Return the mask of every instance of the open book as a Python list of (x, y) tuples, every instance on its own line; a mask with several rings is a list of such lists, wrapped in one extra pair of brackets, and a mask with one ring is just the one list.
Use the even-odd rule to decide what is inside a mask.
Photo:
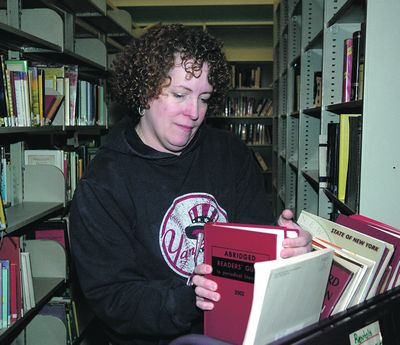
[(325, 293), (333, 257), (333, 249), (322, 249), (301, 255), (281, 260), (254, 263), (255, 271), (254, 296), (243, 345), (264, 345), (318, 321), (320, 317), (321, 308)]
[(215, 281), (218, 285), (218, 290), (221, 295), (221, 300), (217, 303), (212, 311), (205, 311), (204, 327), (205, 335), (234, 344), (242, 344), (250, 312), (253, 294), (254, 270), (254, 263), (256, 262), (280, 259), (280, 252), (282, 248), (282, 242), (285, 237), (298, 237), (298, 230), (289, 230), (282, 227), (244, 224), (220, 223), (207, 223), (204, 227), (204, 262), (213, 266), (213, 273), (209, 278)]

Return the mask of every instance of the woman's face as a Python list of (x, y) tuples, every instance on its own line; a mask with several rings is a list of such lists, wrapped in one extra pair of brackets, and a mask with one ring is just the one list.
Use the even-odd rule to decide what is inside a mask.
[(149, 106), (136, 128), (138, 134), (144, 143), (158, 151), (172, 153), (178, 155), (190, 142), (204, 120), (207, 108), (207, 103), (213, 90), (212, 86), (208, 83), (208, 65), (204, 63), (201, 74), (198, 78), (186, 72), (182, 66), (180, 59), (169, 72), (171, 80), (169, 85), (163, 88), (160, 96), (150, 101)]

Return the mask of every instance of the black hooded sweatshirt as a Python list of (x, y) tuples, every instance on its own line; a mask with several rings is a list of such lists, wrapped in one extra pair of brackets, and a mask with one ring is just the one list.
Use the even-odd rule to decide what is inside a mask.
[(202, 125), (191, 142), (179, 155), (159, 152), (145, 145), (137, 135), (132, 120), (126, 118), (113, 128), (76, 189), (71, 207), (70, 222), (71, 253), (82, 290), (94, 312), (102, 322), (113, 344), (167, 344), (173, 339), (183, 334), (202, 331), (202, 313), (195, 305), (194, 288), (186, 286), (186, 280), (194, 268), (193, 251), (197, 240), (190, 234), (190, 230), (210, 221), (271, 224), (272, 220), (261, 173), (248, 147), (230, 133)]

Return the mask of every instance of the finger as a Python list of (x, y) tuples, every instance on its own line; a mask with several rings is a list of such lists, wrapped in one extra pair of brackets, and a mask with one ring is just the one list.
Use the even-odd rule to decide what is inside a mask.
[(196, 297), (196, 305), (199, 309), (204, 310), (212, 310), (214, 307), (214, 303), (210, 301), (206, 300), (205, 299), (200, 297)]
[(281, 258), (287, 258), (299, 255), (304, 254), (311, 251), (311, 245), (306, 245), (308, 246), (300, 247), (296, 247), (284, 248), (282, 249), (280, 254)]
[(299, 231), (299, 236), (294, 238), (288, 238), (284, 239), (283, 244), (284, 247), (301, 247), (306, 246), (310, 244), (312, 240), (312, 237), (310, 233), (300, 228)]
[(288, 209), (285, 209), (281, 214), (278, 219), (277, 224), (278, 222), (278, 225), (291, 229), (295, 229), (299, 230), (300, 228), (300, 226), (293, 221), (293, 219), (294, 215), (292, 211)]
[(221, 297), (219, 293), (199, 286), (198, 285), (195, 289), (196, 297), (197, 295), (196, 300), (200, 301), (209, 302), (217, 302), (219, 301)]
[[(217, 290), (218, 287), (216, 282), (201, 275), (194, 275), (192, 280), (194, 285), (195, 285), (198, 287), (212, 292)], [(196, 294), (199, 295), (199, 296), (208, 298), (210, 297), (202, 295)]]
[(281, 215), (284, 219), (288, 220), (292, 220), (294, 216), (293, 211), (289, 209), (286, 209), (282, 211)]
[(212, 270), (212, 266), (207, 264), (205, 264), (204, 263), (196, 266), (194, 270), (194, 274), (204, 275), (207, 274), (211, 274)]

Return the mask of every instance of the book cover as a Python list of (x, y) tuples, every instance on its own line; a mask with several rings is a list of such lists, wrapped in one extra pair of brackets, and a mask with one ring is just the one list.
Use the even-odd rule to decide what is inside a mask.
[[(204, 262), (213, 266), (213, 274), (208, 278), (215, 281), (218, 285), (218, 291), (221, 295), (221, 300), (215, 306), (213, 310), (204, 312), (204, 329), (205, 335), (235, 344), (242, 344), (250, 311), (253, 296), (254, 266), (255, 262), (280, 259), (280, 252), (282, 248), (282, 242), (285, 237), (296, 237), (298, 233), (294, 230), (288, 230), (282, 227), (224, 223), (207, 223), (204, 227)], [(238, 313), (237, 305), (240, 305), (240, 313)]]
[(30, 85), (31, 93), (30, 91), (31, 101), (31, 105), (32, 119), (33, 125), (40, 125), (40, 109), (39, 92), (38, 71), (36, 67), (29, 67), (29, 75)]
[(361, 100), (363, 99), (364, 87), (364, 77), (365, 55), (365, 33), (366, 28), (365, 23), (364, 21), (361, 25), (359, 38), (358, 61), (358, 87), (357, 94), (355, 94), (356, 99), (354, 100)]
[(23, 182), (24, 160), (24, 142), (20, 141), (21, 142), (11, 143), (10, 146), (10, 154), (12, 187), (11, 205), (13, 206), (22, 203), (23, 199)]
[(333, 257), (333, 249), (322, 249), (286, 259), (254, 263), (255, 271), (254, 294), (249, 320), (243, 345), (265, 345), (295, 331), (317, 322), (319, 319)]
[(325, 299), (324, 301), (324, 305), (321, 313), (325, 312), (328, 315), (328, 310), (325, 311), (325, 308), (330, 308), (329, 315), (333, 315), (348, 308), (354, 301), (356, 301), (362, 290), (365, 283), (367, 274), (371, 269), (373, 262), (362, 257), (356, 254), (346, 250), (332, 243), (317, 238), (313, 238), (313, 248), (318, 249), (330, 248), (330, 249), (334, 250), (334, 255), (333, 260), (336, 265), (351, 273), (346, 275), (346, 281), (348, 277), (351, 279), (342, 285), (346, 285), (342, 288), (331, 290), (332, 294), (328, 305), (325, 307)]
[(339, 146), (338, 179), (338, 198), (341, 202), (345, 202), (346, 187), (348, 174), (350, 136), (349, 135), (349, 117), (361, 116), (361, 114), (341, 114), (339, 122)]
[(340, 260), (334, 258), (330, 272), (327, 287), (325, 293), (322, 310), (320, 316), (321, 320), (326, 318), (330, 316), (334, 308), (342, 295), (349, 284), (353, 276), (353, 272), (351, 271), (339, 262)]
[(77, 99), (78, 77), (78, 66), (76, 65), (68, 65), (65, 69), (65, 74), (67, 78), (68, 76), (69, 82), (69, 125), (75, 125), (77, 124), (76, 120), (77, 114), (76, 110), (77, 104)]
[(9, 294), (10, 276), (10, 261), (7, 259), (2, 259), (1, 261), (0, 259), (1, 264), (2, 288), (1, 305), (2, 311), (2, 318), (1, 322), (2, 324), (2, 328), (6, 328), (9, 326), (10, 322), (10, 298)]
[[(47, 110), (46, 115), (44, 121), (44, 125), (52, 125), (56, 117), (62, 122), (63, 112), (61, 108), (63, 104), (64, 100), (64, 96), (58, 95), (60, 96), (55, 96), (55, 98), (51, 105)], [(58, 117), (58, 113), (61, 113)]]
[(351, 117), (348, 119), (349, 123), (349, 141), (348, 174), (346, 185), (345, 202), (350, 209), (357, 213), (358, 213), (359, 204), (360, 186), (361, 160), (362, 134), (362, 128), (363, 116), (357, 117)]
[(328, 135), (327, 140), (327, 185), (329, 189), (333, 194), (337, 195), (338, 191), (338, 183), (339, 149), (339, 135), (340, 127), (339, 123), (334, 123), (330, 122), (332, 123), (328, 123), (327, 134)]
[(29, 252), (21, 252), (21, 277), (23, 297), (23, 307), (24, 313), (35, 307), (36, 303), (34, 290), (33, 283), (33, 279), (31, 267), (30, 254)]
[(269, 171), (268, 170), (268, 166), (266, 162), (260, 153), (261, 152), (255, 151), (254, 150), (254, 155), (259, 165), (263, 172)]
[[(3, 70), (3, 68), (0, 68), (0, 121), (1, 121), (0, 125), (5, 127), (8, 115), (7, 102), (7, 96), (6, 81), (5, 76)], [(1, 60), (0, 63), (2, 62)]]
[(0, 231), (2, 231), (6, 230), (7, 226), (7, 217), (5, 211), (3, 199), (3, 197), (0, 193)]
[(322, 103), (322, 72), (320, 71), (318, 71), (314, 73), (314, 106), (317, 107), (321, 107)]
[(343, 57), (343, 79), (342, 88), (343, 86), (342, 93), (342, 102), (349, 102), (351, 99), (351, 95), (352, 79), (351, 81), (352, 73), (352, 55), (353, 39), (349, 38), (344, 40)]
[(361, 38), (361, 30), (358, 30), (353, 33), (352, 38), (353, 43), (352, 48), (352, 65), (351, 88), (351, 94), (350, 99), (351, 101), (358, 100), (359, 98), (358, 91), (359, 93), (359, 83), (360, 61)]
[(25, 150), (24, 155), (25, 165), (51, 165), (56, 167), (64, 173), (64, 150), (40, 149), (34, 150)]

